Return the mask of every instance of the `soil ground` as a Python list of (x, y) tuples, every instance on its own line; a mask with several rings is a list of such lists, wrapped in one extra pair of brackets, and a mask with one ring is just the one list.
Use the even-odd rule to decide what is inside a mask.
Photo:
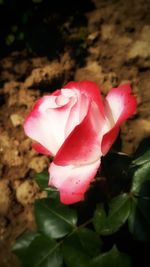
[[(105, 96), (111, 87), (117, 86), (122, 83), (130, 82), (137, 98), (138, 106), (137, 113), (121, 127), (120, 140), (120, 151), (131, 154), (133, 154), (141, 141), (146, 137), (150, 135), (150, 114), (149, 110), (150, 96), (150, 1), (143, 0), (115, 1), (93, 0), (91, 7), (87, 10), (85, 5), (80, 14), (80, 20), (77, 24), (72, 12), (60, 25), (64, 39), (63, 46), (59, 50), (59, 39), (52, 40), (57, 42), (56, 48), (58, 52), (53, 54), (53, 50), (46, 51), (46, 55), (42, 55), (30, 52), (26, 49), (22, 51), (13, 51), (5, 57), (1, 57), (0, 64), (1, 75), (0, 82), (0, 267), (18, 266), (16, 259), (9, 251), (11, 245), (17, 236), (26, 230), (35, 228), (33, 213), (33, 203), (35, 198), (44, 196), (33, 180), (35, 173), (47, 169), (48, 163), (47, 157), (37, 154), (31, 147), (31, 141), (24, 134), (22, 125), (25, 117), (31, 109), (36, 99), (40, 96), (51, 92), (71, 80), (77, 81), (87, 79), (94, 81), (100, 86), (103, 95)], [(55, 24), (55, 17), (52, 22)], [(60, 12), (57, 17), (61, 16)]]

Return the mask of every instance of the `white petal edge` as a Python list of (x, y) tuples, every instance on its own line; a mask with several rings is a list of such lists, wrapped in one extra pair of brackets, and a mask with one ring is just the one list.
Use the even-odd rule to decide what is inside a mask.
[(87, 190), (89, 187), (91, 182), (93, 181), (98, 169), (100, 165), (100, 157), (98, 160), (92, 163), (84, 165), (78, 165), (76, 166), (72, 165), (64, 166), (59, 166), (53, 163), (52, 162), (49, 168), (50, 177), (49, 184), (51, 186), (52, 186), (56, 187), (60, 192), (60, 199), (62, 203), (67, 204), (72, 204), (80, 201), (84, 199), (84, 195)]

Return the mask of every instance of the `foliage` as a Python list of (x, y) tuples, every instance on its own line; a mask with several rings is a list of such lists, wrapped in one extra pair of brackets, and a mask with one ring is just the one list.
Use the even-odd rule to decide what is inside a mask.
[(112, 199), (109, 204), (109, 208), (108, 215), (106, 212), (103, 206), (98, 206), (95, 212), (93, 220), (96, 231), (100, 234), (105, 235), (110, 235), (117, 231), (126, 221), (130, 213), (131, 207), (131, 200), (129, 194), (124, 193)]
[[(108, 238), (114, 236), (128, 225), (128, 235), (133, 235), (132, 239), (144, 242), (150, 241), (150, 186), (150, 150), (146, 150), (142, 155), (136, 156), (132, 159), (129, 158), (124, 161), (124, 155), (120, 154), (115, 154), (109, 155), (109, 160), (114, 161), (113, 167), (114, 169), (110, 175), (115, 177), (119, 165), (120, 171), (123, 175), (123, 186), (118, 194), (114, 196), (114, 190), (116, 194), (116, 189), (111, 188), (104, 191), (104, 198), (100, 200), (96, 200), (91, 209), (90, 198), (94, 191), (94, 186), (98, 188), (102, 182), (101, 178), (93, 185), (91, 193), (89, 192), (84, 203), (69, 206), (60, 204), (58, 192), (47, 188), (47, 181), (48, 177), (46, 173), (36, 174), (36, 180), (41, 189), (45, 189), (48, 193), (47, 198), (35, 200), (34, 210), (37, 229), (35, 232), (28, 232), (19, 237), (14, 245), (13, 250), (20, 259), (23, 267), (46, 267), (50, 266), (57, 267), (65, 266), (70, 267), (114, 267), (112, 266), (129, 267), (133, 266), (134, 258), (130, 258), (127, 254), (119, 250), (115, 244), (117, 241), (115, 237), (109, 250), (105, 248), (105, 243)], [(108, 161), (107, 157), (103, 159), (102, 170)], [(82, 217), (83, 214), (86, 213), (85, 208), (90, 211), (88, 215)], [(122, 171), (127, 163), (126, 176)], [(125, 187), (125, 180), (127, 184)]]

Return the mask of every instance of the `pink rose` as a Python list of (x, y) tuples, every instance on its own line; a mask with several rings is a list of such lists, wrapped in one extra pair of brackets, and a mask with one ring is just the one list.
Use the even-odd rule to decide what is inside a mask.
[(105, 99), (102, 99), (99, 88), (94, 82), (85, 81), (79, 82), (70, 82), (61, 89), (56, 91), (50, 95), (43, 96), (37, 101), (32, 110), (26, 119), (24, 125), (25, 133), (37, 142), (33, 146), (37, 151), (44, 154), (53, 156), (54, 159), (49, 168), (50, 177), (49, 181), (49, 185), (57, 188), (60, 192), (61, 203), (70, 204), (80, 201), (84, 199), (84, 195), (94, 178), (100, 165), (101, 157), (106, 154), (114, 142), (118, 134), (120, 124), (133, 114), (136, 109), (136, 102), (135, 97), (131, 95), (131, 89), (129, 84), (119, 86), (118, 88), (112, 88)]

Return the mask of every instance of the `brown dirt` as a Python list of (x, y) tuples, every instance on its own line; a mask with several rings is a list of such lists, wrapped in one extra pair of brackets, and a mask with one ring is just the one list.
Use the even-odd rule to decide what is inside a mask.
[[(53, 60), (50, 60), (46, 57), (30, 56), (27, 51), (18, 52), (14, 52), (7, 57), (2, 59), (0, 63), (1, 68), (0, 109), (0, 216), (0, 266), (8, 267), (17, 265), (16, 259), (9, 251), (10, 245), (14, 242), (15, 238), (25, 230), (34, 228), (33, 207), (34, 199), (45, 195), (43, 194), (35, 183), (33, 179), (35, 173), (47, 169), (48, 164), (48, 160), (45, 156), (41, 156), (32, 150), (31, 145), (31, 141), (24, 134), (22, 126), (24, 118), (37, 98), (41, 95), (59, 88), (64, 84), (71, 80), (76, 80), (89, 79), (96, 82), (100, 85), (103, 95), (107, 93), (112, 86), (116, 86), (121, 83), (130, 82), (133, 88), (133, 92), (137, 96), (138, 106), (137, 114), (131, 119), (126, 122), (121, 128), (121, 150), (126, 153), (133, 154), (142, 139), (150, 135), (150, 115), (149, 111), (150, 91), (149, 87), (150, 81), (150, 12), (150, 2), (145, 0), (133, 1), (103, 1), (93, 0), (95, 5), (95, 9), (83, 15), (87, 18), (87, 27), (84, 26), (84, 34), (83, 41), (86, 52), (82, 56), (82, 66), (73, 55), (74, 51), (66, 46), (63, 53)], [(69, 37), (73, 43), (78, 37), (78, 33), (83, 33), (83, 28), (80, 26), (76, 26), (72, 29), (68, 27), (70, 33)]]

